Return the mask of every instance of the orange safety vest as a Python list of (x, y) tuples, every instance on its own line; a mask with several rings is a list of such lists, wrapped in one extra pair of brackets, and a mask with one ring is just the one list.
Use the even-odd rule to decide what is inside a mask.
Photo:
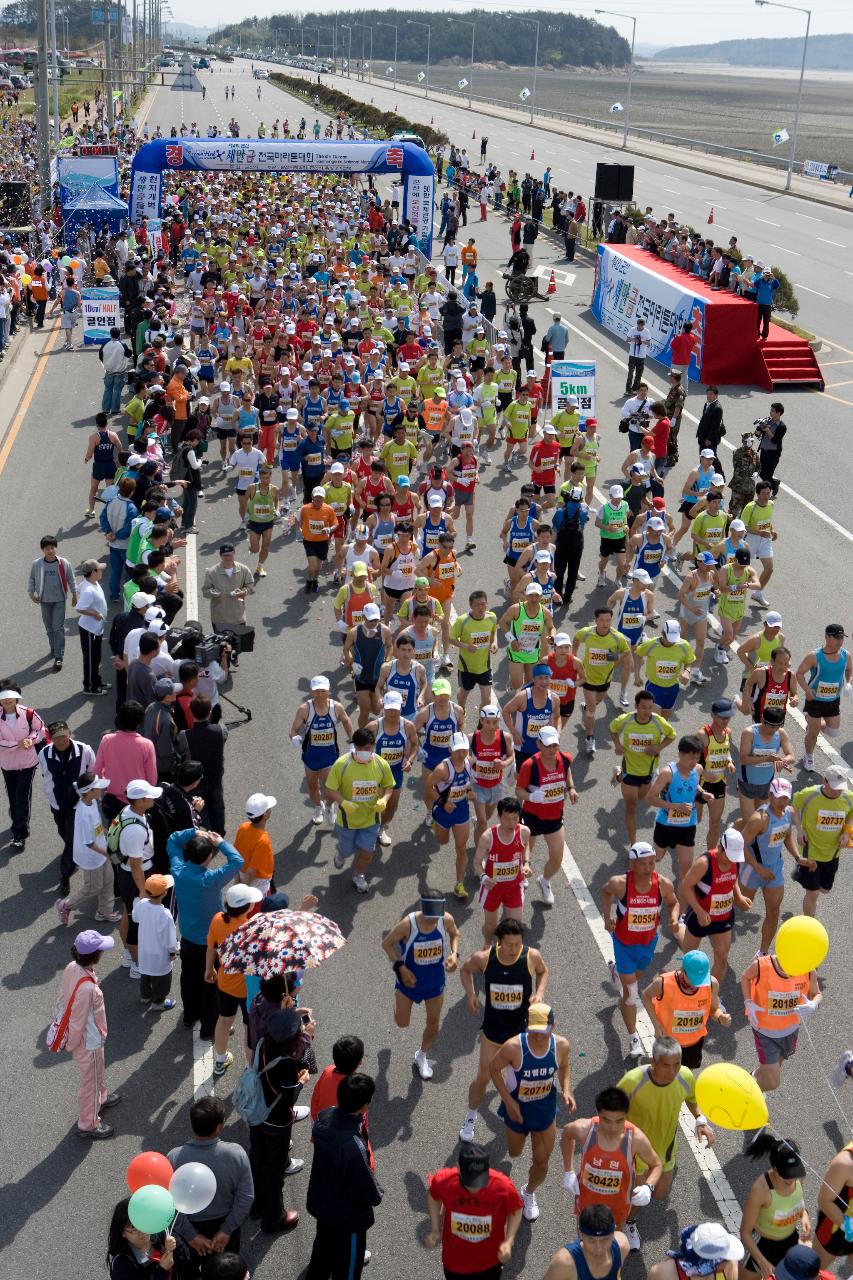
[(455, 552), (451, 551), (442, 556), (441, 552), (437, 550), (434, 552), (436, 563), (430, 574), (430, 581), (429, 594), (443, 604), (452, 598), (455, 590), (457, 558)]
[(428, 431), (438, 433), (442, 431), (446, 423), (449, 411), (449, 407), (445, 399), (436, 400), (431, 398), (425, 400), (423, 404), (423, 417), (425, 426)]
[(807, 997), (810, 984), (810, 974), (794, 976), (781, 976), (771, 956), (760, 956), (757, 961), (758, 977), (752, 981), (750, 992), (751, 999), (759, 1009), (754, 1018), (759, 1031), (769, 1030), (774, 1032), (793, 1033), (800, 1025), (800, 1016), (797, 1010), (803, 998)]
[(678, 972), (672, 971), (662, 973), (662, 995), (652, 1000), (656, 1015), (666, 1034), (672, 1037), (684, 1048), (699, 1042), (705, 1036), (711, 1007), (711, 986), (700, 987), (692, 994), (685, 993), (678, 980)]
[(477, 260), (477, 251), (476, 246), (466, 245), (462, 247), (460, 256), (463, 263), (469, 265), (476, 266)]
[(594, 1116), (581, 1153), (578, 1180), (580, 1189), (575, 1208), (578, 1216), (587, 1205), (598, 1204), (604, 1205), (612, 1211), (617, 1227), (621, 1228), (628, 1217), (634, 1179), (633, 1137), (636, 1126), (626, 1120), (625, 1129), (619, 1147), (613, 1150), (605, 1150), (598, 1143), (598, 1117)]

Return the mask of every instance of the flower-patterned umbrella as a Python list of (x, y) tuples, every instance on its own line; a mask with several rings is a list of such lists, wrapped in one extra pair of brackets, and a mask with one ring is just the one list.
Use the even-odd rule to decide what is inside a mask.
[(316, 967), (345, 944), (346, 940), (336, 923), (321, 915), (309, 911), (288, 909), (256, 914), (226, 939), (219, 951), (220, 962), (226, 972), (252, 975), (265, 979), (294, 968)]

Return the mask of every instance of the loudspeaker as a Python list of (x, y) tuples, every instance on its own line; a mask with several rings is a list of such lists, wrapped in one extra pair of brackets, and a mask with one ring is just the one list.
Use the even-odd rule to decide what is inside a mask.
[(29, 184), (21, 181), (2, 181), (0, 185), (0, 224), (4, 227), (24, 227), (29, 225), (32, 220), (31, 194)]
[(594, 198), (605, 201), (614, 202), (627, 202), (633, 200), (634, 165), (609, 164), (599, 163), (596, 167), (596, 176)]

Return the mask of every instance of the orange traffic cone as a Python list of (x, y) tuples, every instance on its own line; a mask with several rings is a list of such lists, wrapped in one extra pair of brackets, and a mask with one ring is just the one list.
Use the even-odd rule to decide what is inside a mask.
[(714, 210), (712, 206), (707, 219), (707, 224), (710, 225), (714, 223)]
[(555, 294), (557, 288), (554, 271), (552, 268), (547, 289), (547, 293), (549, 296)]
[(531, 161), (535, 159), (535, 150), (531, 150), (531, 155), (530, 157)]
[(431, 116), (431, 122), (430, 120), (431, 125), (434, 125), (434, 116)]

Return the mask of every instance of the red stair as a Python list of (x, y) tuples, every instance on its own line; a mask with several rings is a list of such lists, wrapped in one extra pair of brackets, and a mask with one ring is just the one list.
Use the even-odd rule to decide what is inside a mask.
[(768, 391), (788, 387), (814, 388), (824, 391), (824, 379), (814, 352), (804, 339), (776, 325), (771, 323), (768, 340), (757, 345), (756, 352), (754, 381)]

